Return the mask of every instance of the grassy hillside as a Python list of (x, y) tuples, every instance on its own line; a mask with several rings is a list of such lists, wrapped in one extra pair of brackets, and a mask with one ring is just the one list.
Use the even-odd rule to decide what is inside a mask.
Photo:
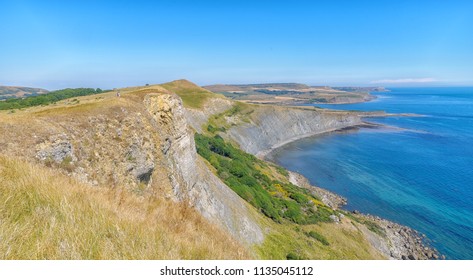
[(196, 212), (182, 204), (177, 204), (159, 199), (136, 197), (120, 189), (108, 190), (84, 186), (70, 178), (60, 174), (56, 171), (17, 160), (0, 157), (0, 240), (0, 259), (223, 259), (233, 259), (248, 258), (248, 253), (225, 233), (211, 225)]
[(178, 80), (167, 83), (159, 85), (170, 91), (175, 93), (180, 96), (183, 102), (186, 107), (197, 108), (202, 108), (202, 107), (207, 99), (213, 97), (221, 97), (214, 93), (200, 87), (186, 80)]
[(361, 231), (362, 225), (349, 219), (344, 219), (339, 223), (322, 223), (311, 225), (297, 225), (289, 223), (278, 224), (267, 220), (261, 223), (266, 224), (268, 234), (263, 243), (255, 248), (261, 259), (304, 259), (327, 260), (368, 259), (385, 259), (386, 257), (379, 253), (367, 240), (365, 236)]

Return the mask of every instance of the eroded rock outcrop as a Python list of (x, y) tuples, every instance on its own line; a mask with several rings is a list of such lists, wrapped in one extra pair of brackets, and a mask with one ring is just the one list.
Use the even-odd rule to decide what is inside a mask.
[[(258, 218), (259, 214), (219, 179), (196, 153), (193, 130), (200, 132), (211, 116), (231, 109), (236, 102), (220, 98), (210, 98), (202, 109), (184, 108), (179, 97), (162, 88), (157, 87), (133, 90), (117, 99), (114, 95), (103, 100), (98, 97), (73, 107), (59, 107), (38, 108), (30, 122), (26, 123), (18, 116), (9, 116), (0, 126), (0, 151), (9, 155), (38, 160), (44, 163), (51, 161), (58, 171), (66, 173), (92, 186), (114, 187), (124, 188), (141, 196), (153, 195), (190, 203), (207, 219), (225, 229), (239, 241), (250, 245), (262, 242), (264, 237)], [(362, 123), (360, 116), (352, 113), (323, 112), (318, 110), (255, 105), (243, 120), (238, 115), (224, 116), (223, 120), (229, 127), (220, 133), (247, 152), (260, 156), (272, 149), (301, 138)], [(388, 245), (383, 239), (368, 230), (365, 236), (373, 236), (370, 242), (380, 251), (393, 258), (421, 258), (422, 254), (398, 248), (405, 245), (417, 249), (420, 243), (414, 238), (414, 243), (403, 242), (413, 236), (398, 228), (386, 231), (389, 237), (393, 231), (393, 241)], [(321, 189), (314, 188), (318, 196), (328, 205), (334, 208), (343, 203), (343, 199)], [(292, 183), (309, 188), (308, 183), (300, 178)], [(433, 251), (425, 251), (424, 256), (434, 255)], [(333, 217), (343, 222), (343, 216)]]
[(72, 144), (65, 133), (60, 135), (56, 135), (49, 140), (42, 143), (37, 147), (37, 151), (36, 156), (39, 160), (44, 161), (52, 161), (56, 163), (61, 163), (65, 161), (71, 161), (75, 159), (73, 148)]
[(150, 180), (154, 170), (155, 164), (152, 158), (142, 149), (138, 143), (133, 143), (129, 148), (125, 156), (127, 160), (127, 171), (132, 173), (134, 177), (136, 177), (139, 181), (147, 184)]

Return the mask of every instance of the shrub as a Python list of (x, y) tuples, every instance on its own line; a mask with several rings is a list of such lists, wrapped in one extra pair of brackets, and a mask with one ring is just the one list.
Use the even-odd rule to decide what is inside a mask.
[(303, 260), (303, 258), (295, 253), (293, 252), (291, 252), (287, 254), (286, 259), (289, 260)]
[(367, 220), (362, 222), (365, 224), (369, 230), (381, 236), (385, 237), (386, 235), (386, 231), (380, 226), (374, 222)]
[(326, 238), (322, 235), (314, 231), (310, 231), (307, 235), (317, 240), (323, 244), (323, 245), (327, 246), (331, 245), (330, 244)]
[(303, 205), (309, 204), (307, 203), (309, 202), (308, 198), (304, 195), (300, 193), (291, 193), (290, 197), (299, 203)]

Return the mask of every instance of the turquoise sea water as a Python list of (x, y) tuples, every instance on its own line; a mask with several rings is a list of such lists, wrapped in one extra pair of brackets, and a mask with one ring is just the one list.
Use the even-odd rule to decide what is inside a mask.
[(371, 118), (366, 120), (404, 129), (388, 128), (361, 128), (354, 132), (343, 132), (303, 139), (285, 146), (272, 154), (273, 159), (282, 166), (305, 175), (313, 183), (340, 194), (348, 198), (347, 210), (357, 209), (362, 212), (374, 214), (414, 228), (423, 233), (431, 240), (431, 244), (450, 259), (473, 259), (473, 88), (394, 88), (390, 92), (376, 93), (378, 99), (366, 103), (341, 105), (324, 105), (325, 108), (352, 110), (384, 110), (390, 113), (415, 113), (425, 115), (421, 117), (405, 117)]

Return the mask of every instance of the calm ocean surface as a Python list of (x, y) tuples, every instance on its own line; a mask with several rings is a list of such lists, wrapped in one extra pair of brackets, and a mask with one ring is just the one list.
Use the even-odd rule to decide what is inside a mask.
[(376, 93), (378, 99), (366, 103), (341, 105), (323, 105), (324, 108), (351, 110), (384, 110), (390, 113), (415, 113), (425, 115), (424, 117), (405, 117), (371, 118), (367, 121), (403, 128), (404, 129), (384, 128), (378, 129), (362, 128), (354, 132), (335, 133), (299, 140), (283, 147), (272, 154), (275, 161), (290, 170), (296, 171), (308, 177), (311, 182), (342, 195), (348, 198), (348, 205), (344, 208), (374, 214), (409, 226), (427, 235), (433, 246), (450, 259), (473, 259), (473, 88), (394, 88), (390, 92)]

